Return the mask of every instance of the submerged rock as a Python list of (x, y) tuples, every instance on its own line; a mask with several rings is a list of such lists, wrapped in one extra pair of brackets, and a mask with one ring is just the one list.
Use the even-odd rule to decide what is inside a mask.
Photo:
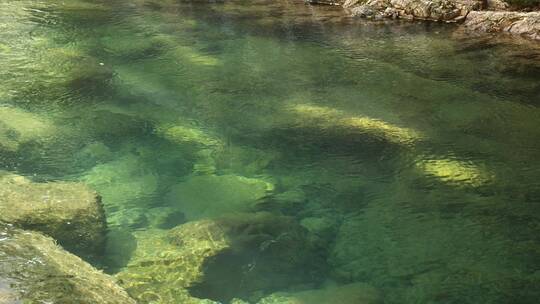
[(216, 167), (219, 172), (240, 174), (246, 176), (255, 176), (259, 175), (279, 157), (279, 153), (273, 151), (258, 149), (246, 146), (237, 146), (229, 144), (217, 152), (215, 156)]
[(215, 136), (202, 128), (179, 123), (164, 123), (159, 125), (156, 129), (157, 134), (170, 142), (180, 146), (182, 150), (191, 155), (194, 160), (193, 171), (199, 174), (210, 174), (215, 173), (216, 169), (215, 156), (225, 145), (223, 141), (219, 137)]
[(220, 139), (209, 134), (201, 129), (193, 127), (188, 125), (176, 124), (162, 124), (156, 128), (156, 133), (161, 136), (168, 140), (175, 143), (182, 144), (194, 145), (198, 147), (218, 147), (223, 145)]
[(4, 149), (8, 151), (17, 151), (20, 145), (33, 141), (46, 139), (54, 135), (57, 129), (51, 121), (32, 113), (12, 107), (4, 106), (0, 106), (0, 149)]
[(499, 32), (522, 36), (529, 39), (540, 40), (540, 12), (515, 12), (493, 11), (475, 11), (469, 13), (463, 27), (469, 31), (492, 33), (496, 33)]
[(0, 171), (0, 222), (9, 223), (23, 228), (42, 232), (56, 239), (60, 244), (73, 253), (91, 259), (101, 255), (104, 243), (106, 225), (104, 215), (99, 196), (82, 183), (62, 182), (34, 183), (24, 177)]
[(157, 56), (163, 53), (166, 49), (169, 43), (166, 39), (159, 39), (162, 37), (156, 37), (151, 35), (128, 32), (125, 33), (121, 31), (119, 35), (117, 32), (104, 36), (100, 38), (101, 43), (105, 51), (123, 60), (129, 59), (129, 60), (149, 58)]
[(191, 220), (209, 217), (214, 217), (228, 213), (249, 211), (259, 199), (263, 198), (273, 189), (273, 185), (263, 180), (234, 175), (208, 175), (204, 176), (193, 176), (184, 182), (173, 186), (167, 197), (168, 204), (176, 207), (185, 214), (187, 220)]
[[(134, 208), (143, 206), (146, 207), (158, 188), (159, 181), (158, 176), (154, 169), (148, 167), (142, 158), (134, 153), (127, 153), (112, 161), (98, 165), (92, 168), (86, 175), (81, 178), (84, 182), (94, 188), (103, 198), (103, 203), (108, 215), (123, 209), (127, 207)], [(121, 225), (121, 223), (108, 221), (112, 225)], [(122, 215), (118, 215), (110, 218), (120, 219)]]
[(326, 304), (330, 303), (335, 304), (362, 304), (381, 303), (380, 298), (376, 290), (372, 287), (363, 283), (353, 283), (348, 285), (329, 287), (321, 289), (308, 290), (297, 292), (283, 292), (273, 294), (260, 300), (257, 304)]
[(79, 258), (65, 251), (55, 243), (53, 239), (36, 232), (25, 231), (5, 226), (0, 226), (0, 303), (48, 303), (69, 304), (73, 303), (88, 304), (135, 304), (134, 300), (130, 298), (124, 290), (116, 284), (112, 278), (95, 269)]
[(147, 216), (149, 223), (149, 227), (161, 229), (169, 229), (177, 226), (186, 222), (184, 213), (176, 208), (170, 207), (156, 207), (147, 210)]
[(117, 275), (128, 292), (142, 303), (200, 303), (199, 296), (221, 301), (228, 301), (235, 297), (249, 297), (252, 293), (273, 291), (295, 285), (307, 283), (316, 283), (321, 279), (324, 268), (324, 257), (321, 257), (316, 245), (310, 241), (309, 234), (290, 217), (276, 216), (265, 212), (255, 214), (241, 214), (210, 220), (202, 220), (186, 223), (169, 231), (159, 230), (135, 232), (138, 244), (132, 259), (126, 268)]
[[(141, 303), (202, 303), (199, 299), (192, 297), (186, 289), (196, 282), (201, 280), (203, 275), (202, 265), (207, 258), (214, 256), (227, 247), (226, 241), (221, 230), (210, 221), (202, 221), (188, 223), (180, 226), (173, 232), (157, 229), (134, 232), (137, 244), (131, 260), (125, 268), (117, 274), (120, 283), (135, 299)], [(170, 238), (175, 239), (175, 242), (171, 242)]]

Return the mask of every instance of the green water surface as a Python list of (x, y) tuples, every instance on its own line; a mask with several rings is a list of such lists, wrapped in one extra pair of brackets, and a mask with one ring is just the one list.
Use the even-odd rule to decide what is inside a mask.
[[(217, 263), (207, 265), (208, 281), (200, 281), (189, 290), (194, 297), (229, 303), (235, 298), (254, 304), (273, 293), (320, 289), (360, 282), (375, 290), (381, 303), (539, 303), (540, 287), (540, 44), (516, 39), (464, 35), (453, 25), (417, 22), (374, 22), (348, 19), (339, 8), (305, 6), (301, 1), (178, 1), (168, 0), (62, 1), (0, 0), (0, 169), (31, 177), (35, 181), (67, 180), (85, 182), (102, 196), (109, 232), (104, 257), (93, 264), (114, 275), (126, 270), (143, 234), (147, 238), (181, 224), (232, 215), (243, 217), (262, 212), (288, 216), (316, 243), (303, 262), (283, 273), (257, 263), (261, 253), (253, 249), (228, 266)], [(281, 234), (260, 247), (260, 252), (283, 239)], [(283, 246), (293, 257), (298, 248)], [(142, 303), (166, 303), (153, 298)]]

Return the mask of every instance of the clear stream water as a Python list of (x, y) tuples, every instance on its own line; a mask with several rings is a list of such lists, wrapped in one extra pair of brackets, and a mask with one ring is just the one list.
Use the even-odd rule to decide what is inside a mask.
[[(289, 282), (287, 277), (265, 272), (277, 281), (255, 290), (243, 286), (240, 272), (216, 285), (193, 287), (192, 295), (227, 303), (234, 297), (253, 303), (270, 294), (362, 282), (376, 289), (383, 303), (538, 303), (540, 286), (540, 45), (525, 41), (463, 35), (454, 25), (417, 22), (373, 22), (348, 19), (337, 7), (310, 7), (295, 1), (219, 1), (214, 3), (170, 1), (60, 1), (0, 0), (0, 168), (40, 181), (63, 180), (85, 182), (101, 194), (107, 215), (109, 238), (103, 259), (93, 263), (113, 275), (122, 271), (137, 248), (138, 233), (167, 230), (182, 223), (240, 213), (268, 212), (289, 216), (318, 242), (318, 275)], [(299, 268), (298, 274), (311, 271)]]

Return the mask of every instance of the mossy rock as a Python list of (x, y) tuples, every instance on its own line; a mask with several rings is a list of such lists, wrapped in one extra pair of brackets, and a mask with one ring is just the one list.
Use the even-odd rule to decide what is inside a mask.
[(325, 259), (317, 245), (312, 243), (306, 230), (289, 217), (273, 215), (269, 213), (247, 213), (190, 222), (168, 230), (159, 230), (139, 231), (134, 233), (138, 243), (130, 263), (117, 275), (121, 284), (136, 299), (142, 303), (201, 303), (199, 298), (205, 297), (221, 302), (230, 300), (235, 297), (245, 298), (261, 292), (270, 292), (291, 286), (307, 283), (317, 283), (323, 276)]
[[(134, 232), (137, 242), (137, 246), (127, 267), (117, 274), (120, 283), (139, 303), (156, 303), (165, 304), (184, 303), (188, 304), (203, 303), (201, 299), (192, 297), (187, 288), (197, 282), (202, 280), (203, 274), (202, 266), (205, 260), (216, 255), (228, 247), (224, 234), (212, 221), (205, 221), (191, 222), (180, 226), (173, 232), (169, 233), (165, 230), (156, 229)], [(174, 244), (170, 241), (169, 236), (176, 240)]]
[(126, 292), (110, 277), (97, 270), (76, 256), (67, 252), (57, 245), (54, 240), (39, 233), (21, 230), (5, 225), (0, 225), (0, 303), (23, 303), (88, 304), (135, 304), (136, 302), (128, 296)]
[(106, 226), (104, 215), (99, 196), (82, 183), (62, 182), (34, 183), (24, 177), (0, 171), (0, 222), (5, 222), (23, 228), (42, 232), (54, 238), (68, 250), (85, 258), (92, 259), (99, 257), (103, 250)]

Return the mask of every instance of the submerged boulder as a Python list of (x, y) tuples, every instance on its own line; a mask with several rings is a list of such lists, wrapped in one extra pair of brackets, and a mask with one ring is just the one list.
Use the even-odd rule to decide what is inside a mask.
[(103, 248), (106, 227), (104, 215), (99, 196), (82, 183), (62, 182), (34, 183), (25, 177), (0, 171), (0, 222), (8, 223), (23, 228), (42, 232), (54, 238), (68, 250), (78, 255), (91, 259), (100, 255)]
[(307, 283), (318, 283), (323, 276), (325, 259), (304, 229), (290, 217), (278, 216), (267, 213), (241, 214), (211, 220), (207, 219), (186, 223), (168, 231), (160, 230), (136, 232), (137, 248), (130, 263), (117, 275), (121, 283), (129, 293), (142, 303), (200, 303), (199, 297), (207, 297), (213, 300), (228, 301), (235, 297), (250, 298), (253, 293), (267, 292)]
[(518, 35), (529, 39), (540, 40), (540, 12), (517, 12), (495, 11), (475, 11), (469, 13), (463, 27), (468, 31), (491, 33), (506, 33), (514, 35)]
[(117, 276), (121, 285), (140, 303), (203, 303), (202, 300), (192, 297), (187, 288), (202, 280), (203, 274), (202, 266), (208, 258), (216, 255), (229, 246), (221, 229), (209, 220), (205, 221), (191, 222), (180, 226), (169, 232), (165, 230), (157, 229), (134, 232), (137, 244), (129, 263)]
[(260, 300), (257, 304), (325, 304), (329, 303), (336, 304), (363, 304), (380, 303), (380, 297), (376, 290), (372, 287), (363, 283), (353, 283), (341, 286), (334, 286), (321, 289), (308, 290), (297, 292), (282, 292), (273, 294)]
[(180, 123), (162, 123), (156, 127), (156, 133), (168, 141), (177, 145), (185, 152), (190, 155), (194, 159), (193, 171), (199, 174), (210, 174), (216, 172), (215, 154), (225, 146), (223, 141), (219, 137), (215, 136), (208, 131), (198, 127)]
[(13, 152), (18, 150), (19, 146), (28, 142), (45, 139), (54, 135), (57, 129), (49, 120), (32, 113), (12, 107), (4, 106), (0, 106), (0, 150), (5, 150)]
[[(130, 152), (122, 155), (112, 161), (96, 165), (85, 175), (80, 179), (84, 182), (89, 185), (99, 193), (103, 199), (103, 204), (108, 216), (108, 223), (113, 226), (122, 226), (122, 214), (113, 214), (119, 212), (127, 207), (133, 209), (142, 207), (146, 208), (157, 190), (159, 182), (158, 176), (154, 169), (147, 166), (143, 158), (139, 155)], [(135, 222), (132, 217), (129, 221)]]
[(135, 304), (134, 300), (130, 298), (124, 290), (116, 284), (112, 278), (97, 270), (76, 256), (65, 251), (56, 244), (54, 240), (39, 233), (20, 230), (3, 224), (0, 228), (0, 303), (48, 303), (69, 304), (73, 303), (86, 304)]
[(208, 217), (214, 217), (233, 212), (242, 212), (249, 211), (259, 199), (263, 198), (273, 189), (273, 185), (263, 180), (234, 175), (203, 175), (201, 176), (193, 176), (186, 181), (173, 186), (167, 197), (168, 204), (176, 207), (184, 213), (187, 220), (193, 220)]

